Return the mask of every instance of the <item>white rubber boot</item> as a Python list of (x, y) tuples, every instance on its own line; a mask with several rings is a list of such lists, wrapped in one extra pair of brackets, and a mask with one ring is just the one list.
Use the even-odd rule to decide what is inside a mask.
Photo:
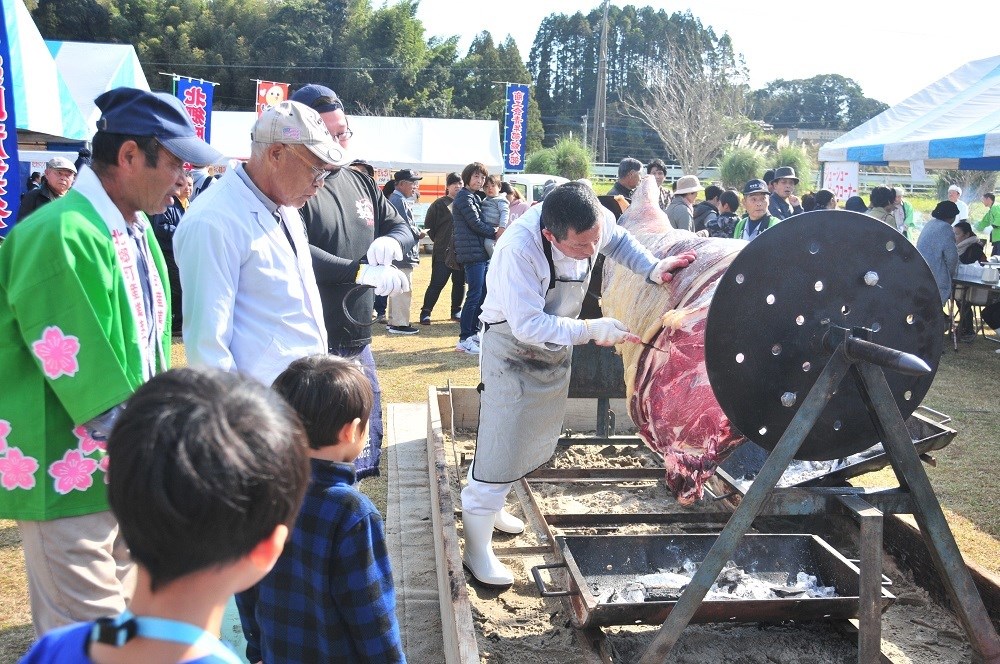
[(524, 522), (506, 511), (506, 509), (502, 509), (496, 516), (494, 526), (495, 529), (508, 534), (521, 534), (524, 530)]
[(478, 515), (462, 513), (465, 546), (463, 557), (463, 563), (478, 581), (489, 586), (508, 586), (513, 584), (513, 576), (510, 570), (500, 562), (493, 552), (492, 547), (492, 538), (495, 519), (496, 514)]

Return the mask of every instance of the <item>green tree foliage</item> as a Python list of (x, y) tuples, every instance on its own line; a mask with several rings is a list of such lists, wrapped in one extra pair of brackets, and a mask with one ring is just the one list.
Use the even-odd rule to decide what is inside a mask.
[(527, 172), (562, 176), (572, 180), (590, 177), (590, 167), (593, 157), (588, 148), (578, 139), (567, 137), (561, 137), (553, 147), (540, 149), (528, 155), (525, 168)]
[[(669, 156), (658, 136), (637, 120), (627, 119), (621, 107), (613, 102), (640, 82), (645, 71), (664, 65), (673, 49), (728, 75), (736, 76), (740, 70), (728, 36), (718, 37), (689, 12), (671, 14), (648, 7), (637, 9), (631, 5), (621, 8), (611, 5), (609, 12), (607, 95), (607, 138), (609, 159), (615, 161), (628, 154), (642, 159)], [(529, 55), (528, 67), (532, 75), (548, 143), (554, 143), (558, 137), (582, 131), (583, 117), (593, 108), (597, 82), (597, 66), (602, 9), (598, 6), (586, 14), (551, 14), (541, 23)]]
[(833, 73), (805, 79), (788, 80), (778, 79), (751, 94), (752, 117), (767, 122), (777, 128), (832, 129), (849, 129), (861, 124), (888, 108), (886, 104), (864, 96), (860, 86), (853, 80)]
[(759, 178), (765, 169), (764, 164), (764, 158), (760, 151), (749, 147), (735, 146), (724, 152), (719, 164), (721, 180), (726, 187), (734, 188), (740, 191), (748, 180)]

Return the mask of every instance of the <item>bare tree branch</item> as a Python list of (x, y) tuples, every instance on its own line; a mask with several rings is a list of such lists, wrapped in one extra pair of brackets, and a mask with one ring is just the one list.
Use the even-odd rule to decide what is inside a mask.
[(642, 88), (623, 95), (622, 101), (626, 114), (643, 122), (655, 131), (680, 164), (685, 173), (695, 174), (720, 152), (733, 134), (735, 126), (744, 118), (745, 104), (744, 87), (730, 81), (725, 74), (700, 63), (693, 63), (687, 56), (675, 54), (666, 60), (667, 64), (641, 73)]

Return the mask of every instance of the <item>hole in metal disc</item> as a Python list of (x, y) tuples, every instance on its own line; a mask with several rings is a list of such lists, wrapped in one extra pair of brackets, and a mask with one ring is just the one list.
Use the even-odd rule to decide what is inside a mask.
[(814, 242), (810, 244), (809, 251), (810, 254), (814, 255), (818, 253), (820, 249), (819, 243), (818, 242)]
[(759, 428), (758, 433), (763, 436), (767, 433), (767, 426), (763, 426)]
[(894, 241), (889, 240), (891, 241), (887, 241), (885, 246), (886, 250), (890, 252), (894, 250), (895, 249), (895, 245)]
[(824, 286), (822, 281), (816, 281), (814, 285), (814, 289), (818, 292), (820, 292), (823, 290)]
[(745, 357), (743, 353), (738, 353), (735, 358), (737, 363), (743, 363)]
[(737, 284), (743, 284), (745, 279), (745, 277), (742, 273), (735, 275), (735, 280)]
[(835, 431), (839, 431), (842, 427), (842, 423), (840, 420), (836, 420), (833, 424), (833, 428)]
[(768, 305), (770, 305), (774, 304), (775, 300), (775, 296), (773, 294), (769, 294), (766, 298), (766, 301)]
[(796, 324), (800, 326), (804, 324), (805, 319), (803, 315), (798, 315), (795, 320)]
[(903, 393), (903, 396), (904, 400), (908, 401), (912, 399), (912, 393), (909, 389)]
[(807, 361), (802, 363), (802, 369), (805, 373), (811, 370), (811, 363)]
[(876, 322), (872, 323), (871, 328), (873, 332), (877, 332), (881, 330), (881, 326), (879, 322)]
[(846, 304), (842, 306), (841, 311), (842, 315), (848, 315), (850, 312), (850, 306)]
[(776, 356), (780, 354), (782, 350), (782, 348), (780, 344), (774, 344), (771, 349), (772, 355)]
[(911, 324), (911, 326), (914, 322), (915, 318), (913, 314), (908, 314), (905, 319), (907, 324)]

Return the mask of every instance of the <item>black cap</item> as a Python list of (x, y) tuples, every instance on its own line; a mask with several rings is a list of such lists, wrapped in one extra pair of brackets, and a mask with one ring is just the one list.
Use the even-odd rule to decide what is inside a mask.
[(353, 167), (360, 166), (370, 177), (374, 178), (375, 173), (374, 168), (371, 164), (362, 159), (354, 159), (348, 166)]
[(407, 181), (415, 182), (423, 179), (422, 178), (419, 173), (410, 169), (402, 169), (394, 173), (393, 178), (394, 182)]
[(156, 93), (128, 87), (119, 87), (103, 93), (94, 100), (102, 114), (97, 123), (97, 131), (141, 137), (154, 137), (171, 153), (184, 161), (198, 166), (214, 164), (223, 160), (224, 156), (198, 137), (196, 129), (184, 107), (176, 97), (165, 93)]
[(758, 179), (747, 181), (743, 189), (743, 194), (744, 196), (758, 193), (769, 194), (768, 185), (764, 180)]
[(324, 113), (337, 110), (343, 110), (344, 106), (338, 95), (331, 89), (325, 86), (317, 84), (307, 84), (295, 92), (289, 99), (306, 105), (320, 113)]
[(773, 175), (773, 181), (781, 179), (790, 179), (797, 183), (800, 181), (796, 176), (794, 169), (788, 166), (776, 168)]
[(936, 206), (932, 212), (932, 217), (940, 220), (949, 221), (954, 220), (960, 213), (958, 206), (953, 201), (941, 201)]
[(768, 184), (774, 179), (774, 169), (767, 169), (763, 175), (763, 181)]

